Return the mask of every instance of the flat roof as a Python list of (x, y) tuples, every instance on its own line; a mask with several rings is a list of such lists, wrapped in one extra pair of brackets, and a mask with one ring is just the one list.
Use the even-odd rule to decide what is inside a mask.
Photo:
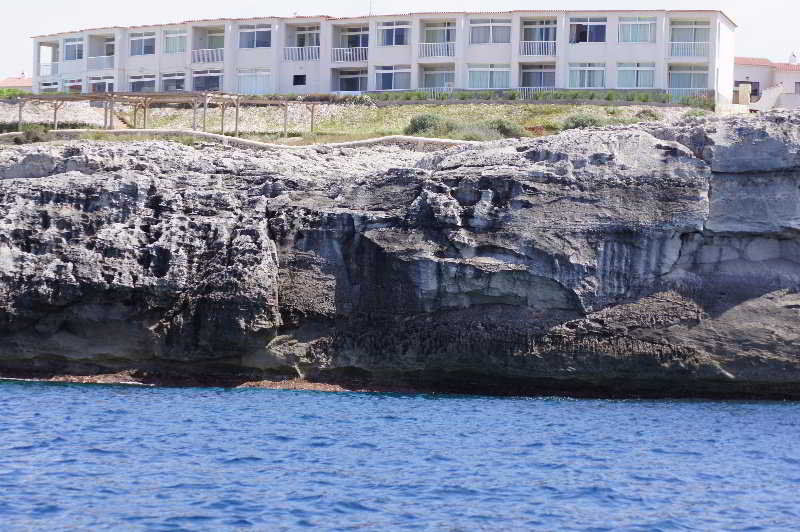
[(379, 19), (397, 17), (424, 16), (486, 15), (542, 14), (589, 13), (677, 13), (696, 14), (701, 13), (720, 14), (734, 26), (738, 27), (736, 23), (721, 10), (666, 10), (652, 9), (648, 10), (640, 9), (629, 10), (621, 9), (597, 10), (571, 10), (555, 9), (553, 10), (522, 10), (500, 11), (443, 11), (417, 12), (341, 17), (335, 17), (327, 15), (284, 17), (267, 16), (263, 17), (204, 19), (189, 20), (178, 22), (131, 26), (113, 26), (83, 29), (35, 36), (31, 37), (35, 39), (53, 37), (78, 33), (138, 29), (168, 26), (233, 22), (245, 22), (255, 20), (297, 21), (312, 20), (326, 21), (347, 20)]
[(757, 66), (773, 68), (779, 71), (796, 71), (800, 72), (800, 64), (796, 64), (783, 62), (774, 62), (765, 58), (735, 57), (735, 65), (746, 66)]

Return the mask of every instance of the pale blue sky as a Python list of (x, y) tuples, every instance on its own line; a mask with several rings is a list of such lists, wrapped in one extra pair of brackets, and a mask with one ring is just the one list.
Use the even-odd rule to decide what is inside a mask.
[[(32, 62), (32, 48), (30, 36), (105, 26), (124, 26), (172, 22), (190, 19), (306, 15), (325, 14), (335, 16), (365, 15), (369, 10), (370, 0), (342, 0), (338, 2), (327, 0), (235, 0), (228, 2), (217, 0), (135, 0), (123, 2), (118, 0), (39, 0), (35, 1), (3, 0), (3, 25), (0, 41), (3, 52), (0, 56), (0, 76), (18, 75), (22, 70), (30, 74)], [(800, 0), (607, 0), (553, 0), (538, 2), (518, 0), (373, 0), (374, 14), (420, 11), (466, 11), (558, 8), (563, 9), (723, 9), (739, 26), (737, 37), (737, 55), (762, 56), (778, 61), (786, 61), (792, 49), (800, 50), (800, 34), (796, 28), (800, 17)]]

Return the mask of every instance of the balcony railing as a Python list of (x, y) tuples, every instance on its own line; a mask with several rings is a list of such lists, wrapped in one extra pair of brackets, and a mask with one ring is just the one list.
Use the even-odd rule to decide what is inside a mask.
[(192, 63), (211, 63), (224, 62), (224, 51), (223, 47), (218, 49), (204, 49), (192, 50)]
[(672, 42), (668, 44), (668, 55), (671, 57), (708, 57), (709, 53), (709, 42)]
[(433, 99), (442, 98), (448, 96), (453, 93), (454, 89), (451, 87), (423, 87), (419, 90), (427, 93), (429, 97)]
[(58, 75), (59, 71), (59, 63), (41, 63), (40, 66), (40, 76), (49, 76)]
[(289, 61), (320, 61), (320, 46), (314, 46), (312, 47), (284, 47), (284, 60)]
[(520, 55), (525, 56), (556, 56), (556, 41), (522, 41), (520, 44)]
[(368, 59), (368, 47), (353, 47), (351, 48), (333, 48), (332, 53), (332, 62), (366, 62)]
[(517, 89), (520, 99), (536, 99), (536, 95), (541, 93), (552, 92), (556, 91), (555, 87), (521, 87)]
[(88, 70), (100, 70), (113, 69), (115, 59), (113, 55), (109, 56), (104, 56), (88, 57)]
[(455, 56), (455, 43), (451, 42), (436, 42), (432, 43), (419, 43), (419, 57), (451, 57)]
[(714, 100), (715, 92), (714, 90), (695, 88), (670, 88), (666, 91), (671, 97), (673, 101), (679, 103), (689, 98), (693, 99)]

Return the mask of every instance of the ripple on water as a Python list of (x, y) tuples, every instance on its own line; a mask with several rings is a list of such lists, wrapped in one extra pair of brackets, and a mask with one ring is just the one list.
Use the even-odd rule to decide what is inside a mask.
[(125, 389), (112, 387), (0, 382), (0, 530), (240, 530), (560, 530), (796, 530), (800, 457), (800, 405), (789, 403), (658, 401), (597, 401), (376, 394), (335, 394), (262, 390), (176, 389)]

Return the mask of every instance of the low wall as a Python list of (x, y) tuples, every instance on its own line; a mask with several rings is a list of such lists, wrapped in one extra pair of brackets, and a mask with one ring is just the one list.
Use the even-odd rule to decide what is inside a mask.
[[(190, 137), (197, 140), (205, 140), (215, 142), (228, 146), (269, 150), (289, 150), (306, 149), (313, 146), (295, 146), (261, 142), (216, 134), (189, 130), (141, 129), (109, 130), (82, 129), (78, 130), (54, 130), (47, 133), (54, 140), (77, 140), (84, 139), (88, 135), (95, 135), (104, 139), (111, 137), (127, 139), (162, 137), (166, 139), (177, 137)], [(426, 152), (440, 150), (455, 146), (481, 144), (478, 142), (396, 135), (377, 138), (339, 143), (313, 145), (334, 148), (341, 148), (348, 147), (353, 148), (383, 145), (388, 146), (396, 146), (409, 150)], [(18, 133), (0, 134), (0, 143), (11, 144), (20, 134)]]

